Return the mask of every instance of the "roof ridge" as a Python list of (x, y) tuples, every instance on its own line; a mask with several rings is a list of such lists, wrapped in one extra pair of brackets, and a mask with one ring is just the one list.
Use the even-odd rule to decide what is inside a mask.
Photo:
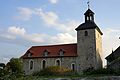
[(31, 46), (34, 47), (46, 47), (53, 46), (57, 46), (70, 45), (74, 45), (78, 43), (70, 43), (68, 44), (52, 44), (54, 45), (51, 44), (38, 46)]

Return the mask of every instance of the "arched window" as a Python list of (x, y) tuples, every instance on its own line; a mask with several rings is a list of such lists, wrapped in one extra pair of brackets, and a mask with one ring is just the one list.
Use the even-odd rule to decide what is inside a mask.
[(72, 63), (71, 66), (71, 68), (74, 72), (75, 70), (75, 63)]
[(89, 20), (89, 16), (87, 16), (87, 22)]
[(61, 62), (58, 58), (56, 61), (56, 66), (61, 66)]
[(42, 60), (42, 63), (41, 66), (43, 70), (46, 66), (46, 60)]
[(85, 36), (88, 36), (88, 31), (85, 31)]
[(32, 59), (29, 63), (29, 69), (32, 70), (33, 70), (34, 64), (33, 60)]
[(92, 20), (92, 16), (90, 16), (90, 20)]

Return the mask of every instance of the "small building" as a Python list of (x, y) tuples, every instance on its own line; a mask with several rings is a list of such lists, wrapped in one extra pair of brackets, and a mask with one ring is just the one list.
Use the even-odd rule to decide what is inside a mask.
[[(23, 61), (24, 65), (24, 70), (26, 74), (30, 74), (34, 72), (39, 71), (44, 68), (50, 66), (62, 66), (66, 68), (69, 68), (76, 71), (81, 72), (86, 71), (84, 70), (98, 69), (102, 68), (102, 60), (100, 54), (102, 54), (102, 36), (103, 34), (99, 27), (96, 24), (94, 20), (94, 13), (91, 9), (87, 8), (89, 9), (84, 13), (85, 17), (85, 22), (81, 24), (75, 29), (77, 32), (77, 43), (69, 44), (64, 44), (50, 45), (38, 46), (34, 46), (27, 50), (25, 54), (21, 57)], [(68, 27), (69, 29), (69, 26)]]
[(107, 61), (107, 68), (109, 69), (120, 70), (120, 45), (118, 48), (105, 58)]

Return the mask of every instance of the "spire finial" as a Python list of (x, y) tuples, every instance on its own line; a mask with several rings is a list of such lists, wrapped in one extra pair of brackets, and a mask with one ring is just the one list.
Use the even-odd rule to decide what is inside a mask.
[(88, 0), (87, 5), (88, 5), (88, 9), (90, 9), (90, 1)]

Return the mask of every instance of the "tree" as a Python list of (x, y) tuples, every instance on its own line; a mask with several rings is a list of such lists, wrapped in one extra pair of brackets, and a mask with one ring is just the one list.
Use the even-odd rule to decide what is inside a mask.
[(11, 58), (9, 62), (8, 62), (6, 66), (9, 72), (16, 73), (22, 73), (23, 71), (23, 65), (22, 61), (18, 58)]
[(0, 68), (4, 69), (5, 68), (5, 64), (4, 63), (0, 63)]

